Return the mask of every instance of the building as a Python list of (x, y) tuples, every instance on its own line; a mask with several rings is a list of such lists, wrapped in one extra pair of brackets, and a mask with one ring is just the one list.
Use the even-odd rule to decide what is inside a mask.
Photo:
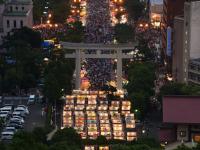
[(171, 127), (167, 130), (172, 129), (170, 130), (175, 132), (169, 132), (168, 130), (168, 135), (166, 136), (165, 134), (166, 140), (169, 135), (170, 137), (174, 135), (176, 140), (179, 141), (193, 141), (200, 142), (200, 116), (199, 118), (200, 110), (200, 96), (164, 96), (163, 99), (163, 124), (167, 124)]
[(189, 68), (188, 73), (188, 83), (200, 85), (200, 58), (198, 59), (196, 59), (190, 60), (188, 70)]
[(200, 44), (199, 40), (200, 36), (200, 15), (199, 17), (200, 11), (200, 1), (190, 1), (192, 2), (187, 2), (185, 3), (184, 14), (184, 21), (185, 19), (184, 28), (184, 34), (185, 32), (184, 38), (185, 36), (184, 43), (184, 50), (190, 52), (190, 59), (195, 59), (200, 58), (200, 48), (199, 50)]
[(150, 8), (149, 6), (150, 12), (150, 14), (149, 14), (151, 22), (154, 27), (160, 27), (160, 24), (162, 20), (163, 10), (163, 1), (161, 0), (151, 0), (150, 3)]
[(1, 35), (0, 39), (1, 41), (1, 37), (4, 36), (13, 29), (22, 28), (20, 27), (26, 26), (31, 28), (33, 25), (33, 4), (32, 0), (0, 0), (0, 37)]
[(177, 16), (183, 15), (184, 9), (184, 0), (164, 0), (163, 3), (163, 16), (161, 25), (162, 37), (162, 42), (163, 56), (165, 60), (167, 67), (167, 71), (170, 72), (171, 72), (171, 69), (172, 60), (171, 58), (173, 49), (172, 51), (172, 49), (173, 45), (172, 40), (173, 35), (170, 34), (173, 34), (174, 21), (174, 17)]
[(172, 74), (173, 80), (179, 82), (184, 83), (182, 82), (187, 82), (187, 76), (188, 72), (184, 70), (187, 69), (188, 63), (188, 56), (187, 52), (183, 51), (184, 31), (184, 17), (182, 16), (176, 16), (174, 20), (174, 26), (173, 43), (173, 53), (172, 70)]
[(184, 17), (182, 16), (175, 17), (174, 21), (173, 38), (173, 60), (172, 71), (173, 79), (176, 81), (183, 83), (190, 83), (199, 84), (200, 78), (199, 76), (200, 72), (199, 66), (200, 58), (200, 41), (199, 43), (200, 35), (200, 1), (192, 1), (188, 2), (185, 2), (184, 7)]

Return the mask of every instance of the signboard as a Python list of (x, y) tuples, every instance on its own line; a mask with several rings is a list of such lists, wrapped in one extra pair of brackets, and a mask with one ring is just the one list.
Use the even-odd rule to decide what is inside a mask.
[(172, 41), (171, 42), (172, 38), (172, 31), (171, 27), (168, 27), (167, 30), (167, 49), (166, 47), (167, 51), (166, 49), (167, 55), (167, 56), (171, 56), (172, 54), (172, 43), (171, 45)]

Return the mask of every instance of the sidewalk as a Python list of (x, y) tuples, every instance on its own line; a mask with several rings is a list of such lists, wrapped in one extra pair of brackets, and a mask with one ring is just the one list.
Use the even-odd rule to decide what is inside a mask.
[[(182, 145), (182, 142), (174, 142), (176, 143), (172, 143), (166, 146), (165, 149), (166, 150), (173, 150), (177, 148), (178, 146)], [(184, 142), (184, 145), (191, 148), (196, 146), (196, 143), (190, 142)]]
[(56, 132), (57, 132), (58, 128), (57, 125), (54, 129), (55, 130), (53, 130), (48, 134), (47, 135), (47, 141), (50, 141)]

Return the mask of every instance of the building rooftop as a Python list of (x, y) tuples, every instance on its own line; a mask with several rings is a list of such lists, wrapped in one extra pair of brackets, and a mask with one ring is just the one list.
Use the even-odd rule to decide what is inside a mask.
[(166, 123), (170, 123), (189, 124), (200, 124), (200, 116), (199, 118), (200, 110), (199, 108), (200, 104), (200, 96), (164, 96), (163, 99), (163, 122)]

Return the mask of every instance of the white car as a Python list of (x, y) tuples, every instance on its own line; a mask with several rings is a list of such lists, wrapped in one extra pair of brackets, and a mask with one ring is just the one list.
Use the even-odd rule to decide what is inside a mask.
[(0, 114), (0, 118), (7, 119), (9, 116), (10, 115), (8, 111), (1, 111)]
[(26, 115), (30, 114), (29, 113), (28, 109), (22, 107), (18, 107), (14, 109), (14, 111), (18, 111), (22, 113), (23, 114), (24, 113)]
[(26, 114), (29, 114), (29, 111), (27, 106), (23, 105), (18, 105), (17, 108), (23, 108), (26, 112)]
[(23, 124), (25, 122), (23, 117), (22, 117), (18, 115), (14, 115), (12, 116), (11, 120), (12, 118), (17, 119), (21, 121)]
[(12, 131), (3, 131), (1, 134), (1, 140), (12, 140), (13, 136), (14, 136), (14, 132)]
[(30, 104), (34, 104), (36, 99), (35, 95), (30, 95), (28, 101), (27, 105), (28, 104), (29, 106)]
[(20, 124), (24, 124), (24, 118), (23, 120), (18, 118), (10, 118), (10, 121), (13, 122), (19, 122)]
[(8, 126), (4, 128), (3, 132), (12, 132), (16, 133), (17, 131), (18, 130), (14, 127)]
[(15, 115), (23, 117), (26, 117), (26, 113), (25, 110), (19, 109), (15, 109), (13, 113), (12, 112), (13, 117)]
[(9, 112), (10, 115), (12, 111), (12, 106), (5, 106), (1, 108), (0, 107), (0, 112), (6, 112), (4, 111)]

